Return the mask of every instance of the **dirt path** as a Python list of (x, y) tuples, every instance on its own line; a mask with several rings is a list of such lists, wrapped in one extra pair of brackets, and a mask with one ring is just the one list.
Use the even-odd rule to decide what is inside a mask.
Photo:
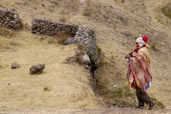
[(144, 110), (140, 109), (128, 108), (105, 108), (101, 109), (87, 109), (73, 110), (67, 109), (69, 110), (48, 110), (44, 111), (46, 110), (36, 111), (11, 111), (13, 112), (4, 111), (0, 112), (0, 113), (7, 114), (171, 114), (171, 110)]

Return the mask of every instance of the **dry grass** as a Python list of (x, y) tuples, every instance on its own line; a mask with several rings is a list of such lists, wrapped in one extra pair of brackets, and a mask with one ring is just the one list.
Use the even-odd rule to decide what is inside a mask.
[(20, 44), (18, 42), (14, 41), (10, 41), (9, 44), (9, 45), (14, 46), (19, 46)]
[(0, 36), (0, 50), (9, 49), (13, 49), (15, 47), (20, 46), (20, 43), (17, 41), (15, 41), (16, 37), (12, 36), (9, 38), (8, 37), (10, 36), (7, 35), (6, 37), (2, 36)]
[[(136, 105), (136, 100), (135, 93), (131, 91), (125, 83), (124, 83), (126, 79), (125, 79), (120, 75), (122, 74), (117, 73), (118, 69), (115, 66), (116, 57), (112, 55), (110, 57), (106, 57), (103, 52), (102, 52), (100, 60), (100, 64), (98, 73), (99, 79), (99, 94), (105, 98), (105, 103), (109, 105), (114, 104), (120, 106), (126, 107), (128, 106), (132, 107)], [(106, 74), (106, 76), (103, 75)], [(114, 74), (116, 75), (111, 75)], [(107, 83), (109, 84), (104, 84)]]
[[(83, 68), (77, 65), (62, 64), (67, 57), (75, 55), (76, 46), (71, 45), (64, 47), (62, 45), (50, 44), (45, 40), (41, 41), (39, 40), (42, 36), (33, 35), (27, 32), (20, 32), (17, 36), (17, 41), (21, 43), (20, 47), (14, 53), (11, 49), (4, 51), (0, 53), (0, 63), (3, 67), (1, 68), (0, 77), (0, 84), (2, 85), (0, 91), (0, 107), (2, 107), (2, 104), (6, 104), (7, 109), (13, 106), (13, 110), (16, 110), (15, 107), (20, 110), (27, 109), (48, 109), (55, 108), (59, 109), (68, 108), (87, 108), (98, 107), (99, 105), (95, 96), (89, 85), (89, 78), (88, 80), (89, 73)], [(37, 75), (31, 76), (29, 73), (29, 69), (33, 64), (37, 64), (40, 63), (46, 63), (46, 68), (44, 69), (44, 73)], [(11, 70), (10, 65), (15, 61), (21, 65), (20, 69), (15, 70)], [(11, 42), (15, 50), (16, 48), (17, 42)], [(5, 38), (3, 39), (0, 38), (1, 41), (5, 40)], [(7, 41), (8, 44), (11, 41)]]
[(113, 88), (113, 90), (108, 91), (106, 95), (107, 98), (108, 96), (109, 100), (106, 102), (109, 104), (115, 104), (121, 106), (125, 107), (124, 106), (134, 107), (136, 104), (135, 105), (136, 101), (135, 103), (136, 100), (135, 93), (131, 92), (128, 87), (124, 86), (126, 87), (119, 87)]
[(59, 22), (64, 22), (64, 24), (67, 20), (67, 18), (63, 16), (59, 18)]
[(13, 30), (2, 27), (0, 27), (0, 36), (4, 36), (6, 38), (11, 38), (16, 36), (16, 32)]
[(50, 44), (63, 44), (64, 41), (70, 37), (72, 37), (70, 35), (66, 33), (61, 32), (56, 35), (57, 36), (51, 37), (43, 36), (38, 39), (41, 41), (46, 41)]
[(57, 38), (53, 37), (52, 38), (48, 38), (48, 43), (51, 44), (55, 43), (56, 45), (58, 43)]
[(158, 45), (156, 43), (152, 43), (151, 47), (152, 49), (156, 49), (156, 45)]

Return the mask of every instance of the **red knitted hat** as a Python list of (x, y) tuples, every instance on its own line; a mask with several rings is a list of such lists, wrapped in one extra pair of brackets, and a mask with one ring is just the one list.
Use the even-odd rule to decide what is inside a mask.
[(149, 38), (147, 37), (149, 36), (144, 36), (142, 37), (143, 41), (147, 43)]

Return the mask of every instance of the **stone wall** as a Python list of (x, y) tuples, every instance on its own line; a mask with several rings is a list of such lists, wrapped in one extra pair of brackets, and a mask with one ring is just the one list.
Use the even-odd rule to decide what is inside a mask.
[[(88, 63), (88, 67), (90, 67), (87, 69), (90, 69), (90, 84), (92, 87), (94, 91), (95, 92), (96, 92), (98, 85), (98, 77), (96, 71), (98, 67), (99, 63), (100, 52), (98, 51), (96, 43), (96, 36), (95, 31), (94, 31), (90, 29), (85, 25), (81, 25), (83, 26), (80, 26), (74, 38), (73, 37), (74, 43), (76, 43), (78, 46), (78, 53), (77, 55), (82, 55), (82, 57), (81, 57), (83, 61), (87, 62), (87, 58), (89, 57), (90, 61), (90, 63)], [(79, 57), (81, 56), (77, 56)]]
[(0, 8), (0, 26), (3, 27), (8, 27), (6, 28), (17, 30), (22, 28), (22, 24), (21, 20), (19, 16), (15, 10), (15, 9)]
[(76, 25), (66, 24), (58, 22), (53, 22), (48, 20), (42, 19), (34, 19), (32, 22), (32, 33), (37, 34), (47, 35), (50, 36), (54, 36), (61, 32), (67, 33), (68, 34), (72, 36), (76, 36), (75, 35), (78, 30), (78, 26)]
[(81, 50), (86, 52), (90, 58), (90, 60), (94, 62), (95, 65), (98, 65), (99, 61), (99, 54), (96, 44), (96, 36), (95, 31), (94, 31), (90, 29), (85, 25), (81, 25), (83, 26), (80, 26), (74, 38), (73, 39), (75, 43), (81, 46)]
[(57, 34), (62, 32), (68, 34), (70, 34), (72, 37), (72, 43), (74, 43), (82, 47), (81, 51), (84, 51), (89, 56), (91, 61), (93, 61), (96, 65), (98, 64), (99, 54), (96, 45), (96, 35), (94, 31), (90, 29), (85, 25), (80, 26), (69, 24), (67, 24), (59, 22), (53, 22), (48, 20), (42, 19), (34, 19), (32, 22), (32, 33), (36, 34), (40, 34), (44, 35), (53, 36), (57, 35)]

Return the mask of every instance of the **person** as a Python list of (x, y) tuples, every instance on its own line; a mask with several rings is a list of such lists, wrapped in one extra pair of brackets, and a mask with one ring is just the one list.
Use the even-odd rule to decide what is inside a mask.
[(128, 76), (127, 74), (128, 81), (128, 85), (135, 89), (136, 90), (136, 94), (138, 101), (138, 107), (136, 108), (143, 108), (145, 103), (149, 105), (149, 109), (152, 109), (154, 105), (154, 103), (150, 96), (146, 92), (148, 88), (150, 88), (152, 80), (152, 77), (150, 67), (149, 47), (149, 45), (147, 44), (148, 40), (148, 36), (144, 36), (142, 37), (138, 37), (140, 38), (136, 39), (136, 47), (132, 52), (128, 54), (125, 58), (128, 58)]

